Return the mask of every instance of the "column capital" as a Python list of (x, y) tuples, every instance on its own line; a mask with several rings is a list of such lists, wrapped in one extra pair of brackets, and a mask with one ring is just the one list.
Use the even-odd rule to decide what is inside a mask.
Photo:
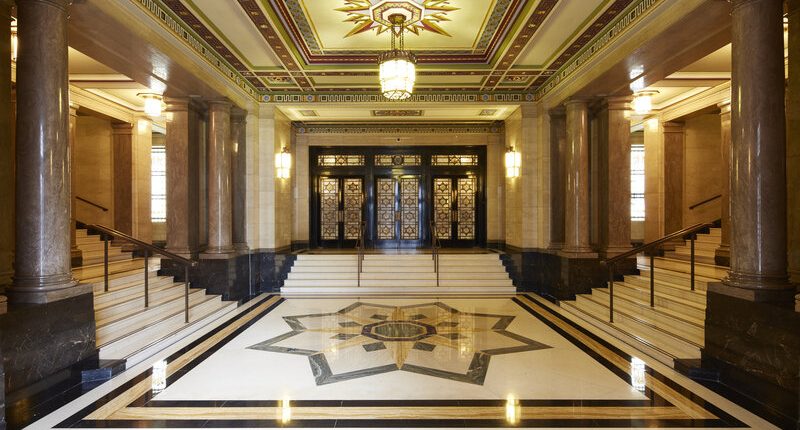
[(671, 121), (662, 123), (662, 128), (664, 133), (684, 133), (684, 123)]
[(214, 99), (210, 100), (205, 101), (208, 107), (209, 111), (224, 111), (231, 112), (233, 105), (233, 103), (226, 99)]
[(72, 116), (77, 116), (77, 110), (78, 110), (80, 106), (78, 104), (71, 102), (69, 102), (69, 115)]
[(231, 122), (237, 124), (242, 123), (246, 123), (246, 119), (248, 115), (247, 110), (240, 108), (234, 105), (231, 109)]
[(551, 108), (548, 112), (549, 116), (554, 117), (564, 116), (566, 115), (566, 111), (565, 106), (561, 105), (562, 106), (557, 106), (553, 108)]
[(731, 112), (731, 104), (730, 100), (728, 100), (717, 104), (721, 111), (720, 113), (723, 114), (730, 114)]
[(165, 97), (164, 100), (166, 107), (165, 112), (179, 112), (188, 111), (189, 107), (192, 102), (191, 98), (181, 97)]
[(572, 106), (585, 106), (587, 109), (590, 102), (591, 104), (592, 99), (588, 97), (573, 96), (569, 98), (563, 103), (566, 108), (570, 108)]
[(634, 97), (627, 95), (625, 96), (610, 96), (605, 98), (603, 103), (608, 110), (621, 110), (625, 111), (630, 109), (629, 105)]
[(125, 122), (121, 122), (117, 123), (112, 123), (112, 135), (131, 135), (133, 128), (133, 124)]
[(525, 103), (520, 106), (520, 110), (523, 118), (533, 118), (538, 116), (538, 109), (537, 105), (529, 103)]

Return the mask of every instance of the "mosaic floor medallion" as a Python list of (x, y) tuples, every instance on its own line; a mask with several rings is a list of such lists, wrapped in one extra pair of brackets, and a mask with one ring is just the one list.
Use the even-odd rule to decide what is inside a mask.
[(392, 306), (357, 302), (337, 312), (282, 317), (292, 330), (252, 346), (248, 349), (307, 356), (317, 385), (322, 385), (394, 371), (404, 371), (483, 386), (492, 356), (545, 349), (549, 346), (507, 330), (515, 317), (508, 315), (465, 313), (439, 302), (405, 306)]

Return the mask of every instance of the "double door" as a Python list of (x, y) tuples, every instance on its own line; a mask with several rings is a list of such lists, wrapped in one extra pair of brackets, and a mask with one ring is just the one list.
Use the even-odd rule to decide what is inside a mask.
[(318, 232), (320, 245), (324, 247), (355, 247), (361, 234), (362, 223), (364, 216), (364, 176), (320, 176), (319, 180), (319, 215)]
[(374, 211), (375, 215), (374, 232), (374, 243), (376, 247), (419, 247), (424, 246), (425, 228), (424, 219), (424, 179), (423, 175), (407, 174), (399, 174), (395, 175), (375, 175), (375, 194)]
[(444, 247), (452, 247), (475, 246), (477, 241), (477, 230), (478, 210), (477, 206), (478, 180), (475, 176), (463, 175), (435, 175), (432, 179), (432, 211), (434, 223), (434, 233)]

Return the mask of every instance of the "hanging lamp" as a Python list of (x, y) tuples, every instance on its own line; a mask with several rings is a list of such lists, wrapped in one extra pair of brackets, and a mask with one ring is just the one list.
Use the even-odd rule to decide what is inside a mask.
[(416, 58), (414, 54), (404, 49), (404, 40), (405, 16), (401, 14), (393, 14), (388, 17), (392, 25), (391, 30), (391, 50), (382, 53), (379, 57), (379, 70), (381, 89), (382, 94), (389, 100), (406, 100), (412, 95), (416, 77)]

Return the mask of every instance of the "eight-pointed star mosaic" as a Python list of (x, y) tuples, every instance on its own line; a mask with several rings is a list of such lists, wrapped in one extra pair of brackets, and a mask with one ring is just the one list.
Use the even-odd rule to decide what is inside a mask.
[(545, 349), (552, 347), (507, 330), (516, 316), (462, 312), (440, 302), (402, 306), (393, 306), (356, 302), (336, 312), (282, 317), (292, 330), (247, 348), (250, 349), (307, 356), (317, 385), (321, 385), (399, 370), (483, 386), (492, 356)]

